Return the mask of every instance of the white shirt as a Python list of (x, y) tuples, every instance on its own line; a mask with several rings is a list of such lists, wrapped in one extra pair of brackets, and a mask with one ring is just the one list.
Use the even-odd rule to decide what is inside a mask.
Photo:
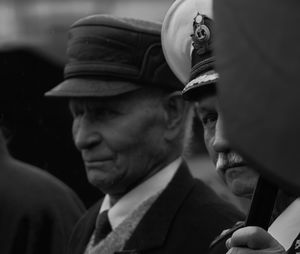
[(105, 210), (109, 209), (108, 216), (110, 222), (113, 230), (128, 216), (145, 200), (151, 197), (166, 188), (178, 169), (182, 161), (181, 156), (174, 161), (161, 170), (157, 173), (136, 187), (126, 194), (111, 207), (110, 203), (110, 199), (109, 194), (105, 196), (100, 209), (100, 213)]
[(287, 207), (284, 211), (284, 212), (279, 215), (269, 228), (268, 231), (286, 250), (288, 250), (296, 237), (297, 237), (300, 231), (300, 198), (298, 198)]

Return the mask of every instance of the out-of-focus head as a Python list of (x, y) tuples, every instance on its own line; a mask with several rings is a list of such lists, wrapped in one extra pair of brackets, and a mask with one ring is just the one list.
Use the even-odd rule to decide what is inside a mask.
[[(214, 11), (216, 22), (215, 28), (217, 35), (216, 46), (218, 71), (221, 75), (221, 83), (218, 96), (223, 112), (226, 130), (231, 143), (248, 158), (264, 177), (286, 191), (300, 196), (300, 174), (298, 158), (298, 150), (300, 138), (300, 116), (299, 112), (300, 80), (299, 70), (300, 62), (300, 28), (294, 24), (300, 24), (300, 1), (285, 1), (277, 0), (271, 1), (221, 0), (214, 2)], [(235, 112), (236, 107), (240, 110)]]
[(45, 95), (49, 96), (69, 98), (70, 109), (73, 117), (73, 136), (75, 144), (82, 156), (89, 181), (99, 189), (113, 196), (121, 196), (159, 170), (165, 165), (180, 155), (182, 147), (179, 141), (183, 133), (186, 104), (181, 98), (179, 91), (184, 87), (168, 67), (161, 48), (161, 25), (156, 23), (126, 18), (121, 18), (105, 15), (97, 15), (84, 18), (76, 22), (70, 29), (67, 54), (69, 60), (65, 68), (65, 80)]
[(251, 197), (257, 182), (258, 174), (249, 167), (242, 157), (232, 150), (226, 138), (223, 127), (222, 112), (218, 105), (216, 93), (216, 86), (218, 79), (218, 74), (215, 70), (212, 42), (213, 38), (212, 3), (211, 0), (178, 0), (173, 3), (166, 16), (163, 24), (162, 35), (162, 44), (167, 61), (173, 71), (180, 80), (186, 84), (182, 92), (184, 99), (195, 102), (195, 113), (201, 120), (204, 130), (204, 139), (208, 152), (216, 167), (217, 171), (234, 194), (243, 197)]

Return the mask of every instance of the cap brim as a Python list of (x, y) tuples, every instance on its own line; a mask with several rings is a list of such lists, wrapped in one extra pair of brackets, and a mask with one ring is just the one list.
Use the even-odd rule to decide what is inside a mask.
[(119, 95), (125, 93), (136, 90), (142, 87), (133, 83), (125, 81), (120, 81), (89, 79), (76, 78), (72, 78), (64, 81), (57, 86), (45, 93), (45, 96), (52, 97), (106, 97)]
[(210, 70), (204, 74), (199, 76), (188, 83), (182, 92), (183, 97), (184, 99), (194, 101), (192, 100), (197, 100), (197, 98), (201, 96), (205, 91), (204, 92), (203, 88), (210, 84), (214, 84), (218, 81), (219, 77), (218, 73), (213, 70)]

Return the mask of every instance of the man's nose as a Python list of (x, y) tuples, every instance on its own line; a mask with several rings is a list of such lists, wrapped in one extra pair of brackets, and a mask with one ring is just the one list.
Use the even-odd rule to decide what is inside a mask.
[(219, 153), (222, 152), (228, 152), (230, 149), (230, 147), (227, 139), (226, 136), (224, 128), (224, 124), (222, 116), (219, 115), (216, 125), (215, 131), (215, 135), (213, 143), (213, 147), (215, 151)]
[(74, 121), (73, 126), (73, 134), (74, 142), (77, 148), (77, 149), (82, 150), (89, 149), (95, 146), (101, 142), (101, 135), (99, 131), (94, 124), (90, 121), (84, 116), (82, 116), (80, 120)]

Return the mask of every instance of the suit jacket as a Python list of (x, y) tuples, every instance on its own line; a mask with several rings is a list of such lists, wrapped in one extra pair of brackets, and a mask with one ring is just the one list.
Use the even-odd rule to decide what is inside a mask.
[(67, 244), (73, 228), (85, 210), (83, 204), (71, 189), (54, 177), (42, 170), (14, 159), (0, 149), (0, 240), (0, 254), (61, 254), (65, 253)]
[[(231, 205), (221, 200), (212, 190), (199, 180), (192, 177), (185, 163), (183, 163), (180, 167), (171, 181), (166, 188), (150, 208), (137, 226), (131, 237), (126, 243), (123, 251), (116, 253), (149, 253), (153, 254), (170, 253), (207, 253), (208, 251), (210, 242), (224, 229), (229, 228), (237, 221), (243, 219), (243, 216)], [(77, 224), (71, 237), (68, 252), (70, 254), (83, 254), (87, 244), (93, 232), (96, 218), (100, 208), (101, 202), (99, 202), (88, 210), (88, 211)], [(226, 249), (224, 245), (224, 253), (226, 253)]]

